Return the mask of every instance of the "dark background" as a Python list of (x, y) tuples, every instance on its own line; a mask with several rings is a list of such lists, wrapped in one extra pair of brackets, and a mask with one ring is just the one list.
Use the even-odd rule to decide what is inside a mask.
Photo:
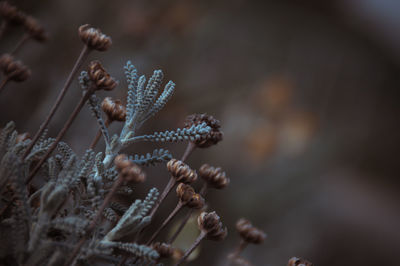
[[(138, 134), (182, 127), (186, 114), (206, 112), (220, 119), (225, 136), (224, 141), (214, 147), (196, 151), (188, 161), (194, 169), (205, 163), (223, 167), (231, 179), (231, 185), (224, 191), (211, 191), (207, 197), (211, 210), (216, 210), (230, 230), (228, 238), (222, 243), (207, 241), (202, 244), (200, 256), (192, 265), (220, 265), (240, 240), (234, 229), (235, 220), (245, 216), (269, 235), (264, 244), (247, 248), (242, 255), (256, 265), (285, 265), (291, 256), (305, 257), (317, 265), (398, 265), (400, 251), (399, 162), (399, 128), (400, 2), (395, 0), (281, 1), (210, 0), (196, 1), (181, 0), (167, 1), (70, 1), (54, 0), (49, 1), (13, 1), (17, 6), (39, 19), (49, 32), (50, 40), (44, 44), (29, 42), (18, 55), (32, 70), (32, 76), (27, 82), (9, 85), (0, 98), (0, 126), (11, 120), (15, 121), (20, 132), (35, 132), (55, 99), (82, 46), (76, 31), (81, 24), (90, 23), (112, 37), (113, 45), (107, 53), (93, 52), (89, 59), (99, 59), (113, 76), (120, 80), (120, 86), (110, 95), (124, 99), (126, 88), (122, 67), (129, 58), (148, 77), (154, 69), (162, 68), (167, 80), (172, 79), (177, 85), (175, 95), (163, 111), (144, 126)], [(78, 154), (83, 154), (97, 131), (96, 123), (86, 107), (65, 138)], [(50, 135), (55, 136), (76, 104), (81, 92), (75, 81), (49, 129)], [(142, 197), (151, 186), (163, 187), (168, 177), (164, 165), (147, 170), (149, 181), (137, 188), (138, 197)], [(136, 153), (150, 152), (157, 147), (166, 147), (179, 158), (186, 144), (159, 144), (145, 143), (133, 147), (129, 152)], [(1, 41), (0, 52), (9, 52), (23, 34), (21, 28), (14, 28)], [(176, 245), (186, 247), (197, 232), (188, 228)], [(175, 204), (175, 197), (171, 195), (157, 218), (165, 218)], [(110, 127), (117, 132), (120, 125)]]

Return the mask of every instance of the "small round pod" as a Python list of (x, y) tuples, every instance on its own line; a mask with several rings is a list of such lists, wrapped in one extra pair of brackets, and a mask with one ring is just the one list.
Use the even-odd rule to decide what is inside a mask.
[(125, 121), (126, 117), (126, 109), (123, 105), (120, 100), (114, 100), (110, 97), (105, 97), (101, 105), (102, 111), (106, 114), (109, 121), (118, 121), (122, 122)]
[(172, 257), (174, 253), (174, 249), (171, 244), (157, 242), (152, 245), (152, 248), (157, 251), (160, 256), (160, 258), (168, 258)]
[(197, 175), (196, 171), (191, 169), (188, 165), (179, 160), (175, 159), (171, 159), (167, 164), (167, 168), (168, 170), (175, 179), (178, 182), (187, 183), (191, 183), (196, 181), (197, 179)]
[(192, 126), (196, 126), (205, 123), (211, 128), (211, 130), (208, 134), (203, 137), (198, 139), (193, 142), (197, 147), (202, 148), (206, 148), (215, 145), (223, 139), (223, 133), (220, 129), (221, 125), (220, 126), (220, 121), (216, 119), (212, 116), (205, 114), (192, 114), (187, 117), (185, 122), (184, 125), (185, 128), (191, 128)]
[(208, 213), (207, 212), (203, 212), (199, 215), (198, 220), (198, 224), (201, 231), (206, 233), (207, 240), (208, 239), (218, 241), (223, 240), (227, 235), (227, 228), (223, 226), (219, 216), (217, 215), (215, 211)]
[(17, 82), (21, 82), (26, 80), (31, 76), (31, 72), (29, 68), (20, 61), (15, 61), (13, 56), (9, 54), (3, 54), (0, 58), (0, 68), (1, 70), (7, 78), (9, 80), (11, 80)]
[(80, 26), (78, 30), (79, 36), (84, 43), (91, 49), (93, 49), (99, 51), (105, 51), (109, 49), (112, 43), (112, 41), (110, 37), (102, 33), (100, 30), (90, 26), (89, 24), (85, 24), (85, 25)]
[(265, 239), (266, 238), (266, 234), (261, 230), (253, 226), (249, 220), (242, 218), (238, 220), (236, 224), (236, 228), (240, 235), (243, 240), (249, 243), (258, 244), (262, 243)]
[(198, 174), (207, 184), (207, 186), (212, 187), (218, 189), (222, 189), (226, 187), (230, 182), (230, 179), (226, 177), (226, 173), (219, 167), (213, 167), (207, 164), (203, 164), (200, 168)]
[(92, 81), (97, 91), (98, 90), (112, 91), (118, 84), (118, 82), (105, 70), (100, 62), (96, 60), (89, 63), (88, 72), (89, 79)]

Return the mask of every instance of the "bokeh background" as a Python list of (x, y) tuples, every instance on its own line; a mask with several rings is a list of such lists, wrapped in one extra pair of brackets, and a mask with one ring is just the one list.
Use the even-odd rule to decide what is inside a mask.
[[(19, 7), (39, 19), (49, 32), (50, 40), (43, 44), (30, 42), (17, 54), (32, 70), (33, 76), (25, 83), (9, 85), (0, 98), (0, 125), (14, 119), (20, 132), (35, 132), (55, 99), (82, 46), (76, 31), (81, 24), (89, 23), (100, 28), (113, 39), (113, 47), (105, 53), (93, 52), (89, 59), (98, 59), (121, 83), (111, 96), (123, 99), (127, 93), (122, 67), (129, 58), (143, 74), (150, 75), (153, 69), (163, 68), (166, 79), (172, 79), (177, 85), (176, 93), (165, 109), (143, 127), (140, 134), (181, 127), (186, 116), (193, 113), (208, 113), (221, 120), (224, 138), (217, 146), (195, 152), (188, 161), (194, 169), (205, 163), (223, 167), (231, 179), (231, 185), (224, 191), (211, 191), (207, 197), (211, 210), (216, 210), (230, 230), (228, 238), (222, 243), (207, 241), (201, 247), (199, 257), (192, 265), (223, 265), (226, 256), (238, 244), (239, 238), (234, 229), (235, 220), (244, 216), (269, 235), (264, 244), (247, 248), (242, 255), (255, 265), (285, 265), (291, 256), (301, 256), (319, 265), (399, 265), (400, 239), (399, 153), (400, 23), (400, 2), (395, 0), (345, 0), (329, 1), (307, 0), (300, 1), (278, 0), (247, 1), (241, 0), (158, 0), (150, 1), (94, 0), (86, 1), (43, 0), (39, 1), (12, 1)], [(80, 154), (84, 153), (97, 130), (96, 124), (86, 107), (64, 139)], [(49, 134), (55, 136), (71, 112), (81, 93), (75, 81), (49, 129)], [(168, 178), (165, 166), (148, 169), (149, 181), (137, 188), (138, 197), (142, 197), (151, 186), (163, 187)], [(168, 148), (176, 157), (180, 157), (186, 144), (146, 144), (133, 146), (129, 153), (149, 152), (158, 147)], [(14, 28), (0, 43), (1, 53), (10, 51), (23, 34), (21, 28)], [(158, 222), (172, 210), (176, 200), (172, 194), (156, 218)], [(189, 226), (177, 244), (183, 247), (193, 240), (194, 229)], [(110, 129), (117, 131), (120, 125), (113, 124)]]

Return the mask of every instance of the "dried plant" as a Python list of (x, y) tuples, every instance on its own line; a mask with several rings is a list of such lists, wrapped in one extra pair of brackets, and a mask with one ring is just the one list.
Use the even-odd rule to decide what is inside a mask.
[[(99, 61), (90, 62), (86, 71), (82, 71), (78, 78), (82, 93), (73, 112), (55, 138), (47, 136), (47, 127), (58, 108), (79, 69), (91, 50), (106, 51), (111, 47), (111, 39), (99, 30), (88, 25), (83, 25), (77, 30), (84, 46), (63, 87), (44, 121), (32, 139), (29, 133), (18, 134), (15, 123), (9, 122), (0, 132), (0, 224), (1, 242), (0, 263), (7, 265), (160, 265), (161, 260), (175, 258), (176, 265), (182, 264), (203, 239), (223, 240), (228, 233), (215, 212), (203, 212), (198, 216), (199, 236), (184, 252), (174, 249), (173, 242), (195, 210), (205, 207), (207, 188), (223, 189), (231, 182), (222, 169), (205, 164), (197, 172), (184, 162), (196, 148), (207, 148), (217, 144), (223, 137), (219, 120), (205, 114), (190, 115), (181, 129), (169, 130), (137, 136), (138, 129), (149, 119), (154, 116), (164, 107), (175, 91), (175, 82), (169, 81), (163, 86), (163, 71), (155, 70), (149, 79), (139, 73), (129, 60), (124, 67), (127, 83), (126, 107), (121, 101), (106, 97), (102, 102), (95, 93), (101, 90), (111, 92), (119, 83), (107, 72)], [(77, 155), (68, 144), (61, 140), (86, 103), (99, 125), (99, 131), (89, 148), (83, 155)], [(38, 41), (45, 41), (47, 36), (42, 26), (34, 19), (3, 0), (0, 4), (0, 14), (3, 18), (0, 38), (9, 25), (19, 25), (25, 28), (25, 41), (31, 38)], [(144, 199), (132, 200), (133, 188), (146, 181), (146, 175), (141, 167), (165, 164), (170, 180), (163, 190), (152, 188)], [(173, 158), (167, 149), (158, 149), (144, 155), (125, 155), (121, 151), (134, 143), (142, 141), (161, 142), (187, 142), (187, 148), (180, 160)], [(0, 58), (0, 68), (5, 75), (1, 88), (10, 80), (22, 81), (30, 76), (30, 70), (7, 53)], [(260, 244), (266, 235), (246, 220), (239, 220), (237, 228), (242, 238), (240, 246), (227, 262), (240, 261), (239, 254), (248, 243)], [(146, 241), (143, 232), (148, 229), (163, 201), (176, 185), (177, 204), (168, 217), (152, 232), (152, 236)], [(172, 238), (154, 243), (159, 234), (184, 206), (189, 209)], [(108, 127), (114, 120), (123, 123), (121, 131), (111, 136)], [(102, 136), (105, 143), (104, 151), (95, 153), (93, 149)], [(312, 265), (300, 259), (290, 259), (289, 265)], [(201, 181), (203, 185), (198, 194), (190, 184)]]

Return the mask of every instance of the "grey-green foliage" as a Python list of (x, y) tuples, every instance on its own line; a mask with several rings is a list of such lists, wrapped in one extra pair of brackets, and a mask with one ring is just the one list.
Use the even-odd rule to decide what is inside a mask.
[[(131, 183), (125, 183), (118, 188), (115, 196), (104, 210), (102, 220), (97, 222), (94, 231), (89, 231), (88, 228), (118, 176), (118, 173), (113, 165), (113, 160), (122, 149), (135, 142), (142, 141), (172, 142), (177, 141), (192, 141), (204, 137), (211, 130), (205, 123), (187, 128), (136, 136), (137, 131), (145, 121), (159, 112), (173, 95), (175, 85), (171, 80), (163, 86), (164, 73), (160, 70), (155, 70), (147, 83), (145, 76), (139, 76), (135, 67), (128, 61), (125, 70), (128, 85), (126, 113), (126, 120), (120, 132), (112, 137), (104, 124), (98, 98), (94, 95), (89, 99), (88, 104), (99, 125), (106, 143), (105, 150), (97, 153), (89, 149), (82, 155), (77, 155), (68, 144), (62, 141), (57, 144), (57, 148), (44, 164), (29, 187), (25, 184), (30, 170), (49, 149), (56, 139), (47, 137), (47, 129), (40, 137), (26, 157), (21, 159), (31, 140), (19, 141), (15, 123), (10, 122), (1, 130), (0, 137), (0, 207), (6, 211), (0, 215), (1, 220), (0, 229), (11, 231), (12, 238), (10, 251), (4, 249), (5, 256), (12, 257), (15, 265), (60, 265), (66, 262), (66, 257), (62, 254), (69, 254), (83, 236), (87, 237), (74, 263), (85, 265), (94, 265), (98, 260), (119, 263), (121, 259), (118, 255), (121, 250), (133, 254), (135, 265), (154, 265), (159, 256), (157, 252), (148, 246), (121, 242), (128, 236), (134, 237), (151, 222), (150, 212), (159, 197), (159, 191), (155, 188), (151, 188), (144, 200), (134, 199), (135, 191)], [(170, 151), (163, 149), (156, 149), (151, 153), (129, 156), (130, 160), (141, 166), (152, 166), (158, 163), (166, 162), (172, 158)], [(79, 83), (83, 89), (87, 89), (91, 82), (86, 72), (82, 72), (79, 78)]]
[(120, 239), (125, 236), (134, 234), (140, 231), (144, 227), (149, 224), (151, 220), (151, 216), (146, 216), (154, 205), (159, 195), (157, 188), (152, 188), (149, 192), (144, 201), (136, 200), (124, 214), (118, 222), (116, 226), (108, 232), (104, 239), (106, 241), (112, 241)]

